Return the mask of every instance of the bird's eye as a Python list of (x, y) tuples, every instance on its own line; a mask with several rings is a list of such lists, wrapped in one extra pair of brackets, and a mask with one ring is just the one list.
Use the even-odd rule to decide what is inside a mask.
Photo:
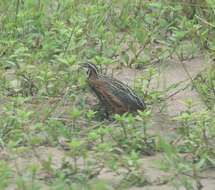
[(86, 72), (88, 77), (90, 76), (90, 71), (89, 68)]

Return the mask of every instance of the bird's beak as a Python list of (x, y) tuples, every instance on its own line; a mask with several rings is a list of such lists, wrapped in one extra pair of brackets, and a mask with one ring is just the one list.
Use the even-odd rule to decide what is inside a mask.
[(86, 63), (82, 63), (79, 65), (83, 68), (88, 68), (88, 64)]
[(78, 74), (79, 73), (83, 70), (83, 66), (80, 64), (78, 64), (77, 69)]
[(88, 70), (88, 65), (86, 63), (82, 63), (81, 65), (80, 63), (80, 69), (81, 69), (87, 72)]
[(77, 72), (79, 73), (83, 71), (84, 70), (87, 74), (88, 68), (88, 67), (86, 63), (80, 63), (78, 66)]

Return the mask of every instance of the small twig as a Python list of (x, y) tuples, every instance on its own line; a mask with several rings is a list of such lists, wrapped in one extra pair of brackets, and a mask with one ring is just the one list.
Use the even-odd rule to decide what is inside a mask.
[(65, 48), (63, 54), (64, 57), (68, 49), (73, 35), (75, 31), (76, 27), (74, 27), (73, 30), (72, 30), (68, 40)]
[(135, 62), (142, 52), (146, 46), (146, 44), (147, 46), (149, 42), (148, 41), (143, 45), (145, 46), (140, 47), (140, 48), (135, 54), (133, 58), (133, 60), (132, 58), (128, 64), (130, 68), (134, 62)]
[(67, 97), (68, 93), (68, 89), (70, 88), (67, 88), (66, 91), (61, 99), (58, 99), (56, 103), (48, 113), (44, 115), (46, 116), (42, 117), (44, 118), (42, 119), (41, 120), (42, 123), (46, 121), (52, 113), (56, 110), (63, 100)]
[(197, 15), (195, 15), (196, 18), (203, 22), (203, 23), (212, 27), (215, 28), (215, 24), (214, 26), (212, 23), (210, 23), (204, 19), (200, 17)]
[(189, 87), (190, 85), (191, 84), (187, 84), (185, 87), (176, 91), (165, 98), (166, 100), (170, 98), (171, 98), (176, 95), (182, 91), (183, 91)]
[(103, 164), (97, 168), (99, 169), (97, 171), (96, 168), (92, 169), (96, 172), (91, 173), (88, 178), (89, 179), (91, 179), (99, 175), (104, 168), (104, 164)]
[(17, 0), (16, 6), (16, 10), (15, 15), (16, 13), (15, 18), (15, 23), (17, 23), (18, 14), (19, 12), (20, 0)]
[(130, 60), (131, 61), (127, 64), (131, 67), (132, 65), (137, 59), (146, 47), (149, 43), (150, 43), (152, 34), (151, 32), (148, 36), (148, 39), (143, 43), (145, 44), (141, 46), (139, 50), (135, 53), (134, 58)]
[[(198, 176), (194, 176), (199, 178), (202, 179), (215, 179), (215, 177), (210, 176), (212, 177), (206, 176), (196, 175)], [(191, 178), (195, 177), (191, 174), (185, 173), (184, 172), (181, 174), (189, 177), (193, 177)]]

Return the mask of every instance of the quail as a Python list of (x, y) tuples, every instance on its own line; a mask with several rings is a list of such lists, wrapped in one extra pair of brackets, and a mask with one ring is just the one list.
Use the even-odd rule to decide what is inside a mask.
[(104, 109), (107, 117), (112, 114), (122, 114), (128, 112), (135, 112), (138, 110), (144, 110), (146, 107), (144, 102), (141, 98), (137, 96), (133, 90), (127, 85), (116, 79), (115, 78), (104, 75), (101, 73), (99, 73), (98, 68), (93, 64), (88, 62), (81, 65), (87, 69), (87, 82), (89, 86), (99, 100), (101, 105)]

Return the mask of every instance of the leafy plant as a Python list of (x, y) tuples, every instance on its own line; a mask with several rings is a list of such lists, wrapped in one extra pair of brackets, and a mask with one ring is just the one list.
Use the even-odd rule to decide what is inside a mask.
[[(61, 189), (69, 190), (86, 189), (92, 190), (121, 189), (137, 186), (149, 186), (157, 184), (146, 177), (144, 169), (140, 168), (142, 159), (163, 152), (165, 163), (161, 163), (160, 167), (168, 173), (172, 174), (166, 183), (189, 189), (201, 189), (201, 172), (208, 167), (214, 168), (214, 104), (215, 100), (214, 85), (214, 68), (212, 64), (215, 57), (214, 24), (214, 0), (184, 0), (180, 1), (170, 0), (151, 1), (135, 0), (114, 1), (98, 0), (79, 0), (46, 1), (36, 0), (0, 0), (0, 7), (0, 118), (0, 189), (5, 189), (10, 185), (20, 189), (43, 189), (43, 187), (54, 190)], [(94, 109), (96, 101), (88, 92), (85, 73), (81, 71), (80, 64), (89, 60), (94, 63), (107, 74), (113, 73), (117, 77), (120, 69), (126, 70), (126, 78), (133, 80), (130, 84), (144, 100), (147, 106), (146, 110), (134, 114), (114, 115), (112, 121), (104, 120), (104, 111), (101, 107)], [(169, 140), (165, 135), (160, 138), (156, 131), (158, 127), (153, 123), (157, 118), (157, 110), (162, 114), (168, 114), (168, 101), (175, 98), (177, 94), (189, 87), (191, 83), (205, 104), (207, 108), (197, 112), (193, 111), (191, 102), (187, 102), (187, 109), (174, 117), (170, 116), (170, 120), (176, 120), (174, 125), (180, 125), (173, 132), (176, 138)], [(211, 65), (190, 81), (183, 81), (167, 86), (161, 84), (161, 79), (166, 66), (174, 67), (177, 62), (183, 63), (195, 59), (203, 59)], [(103, 171), (111, 172), (112, 178), (119, 177), (117, 184), (110, 183), (100, 178)], [(166, 118), (157, 123), (165, 125)], [(130, 75), (131, 69), (135, 76)], [(47, 151), (41, 152), (41, 147)], [(49, 151), (54, 153), (48, 156)], [(176, 71), (176, 76), (181, 74)], [(194, 61), (191, 66), (195, 67)]]

